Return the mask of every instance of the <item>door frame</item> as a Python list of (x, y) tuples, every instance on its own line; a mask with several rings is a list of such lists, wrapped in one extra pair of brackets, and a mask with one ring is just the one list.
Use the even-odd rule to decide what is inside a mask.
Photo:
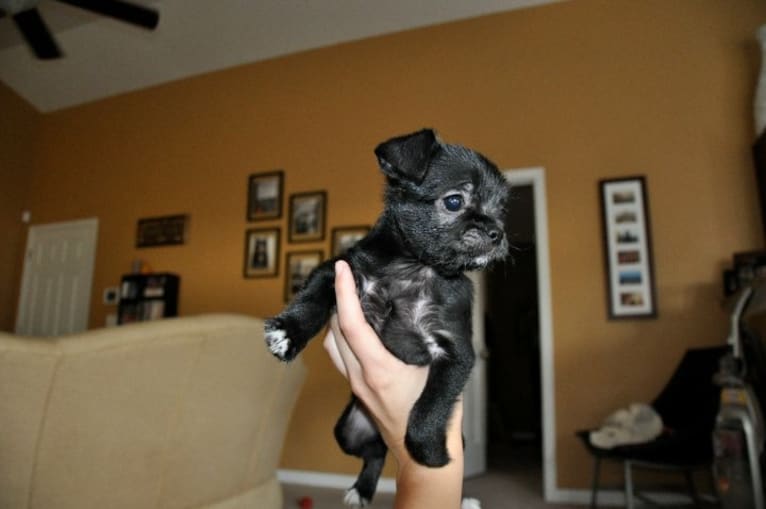
[(505, 169), (502, 173), (511, 185), (530, 185), (533, 189), (537, 275), (540, 359), (543, 441), (543, 495), (546, 502), (552, 502), (558, 499), (556, 450), (556, 428), (554, 374), (554, 342), (550, 260), (550, 247), (549, 242), (545, 171), (542, 166), (516, 169)]

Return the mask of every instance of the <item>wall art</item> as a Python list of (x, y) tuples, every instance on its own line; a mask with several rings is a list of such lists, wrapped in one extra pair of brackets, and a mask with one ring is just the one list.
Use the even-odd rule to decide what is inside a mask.
[(283, 171), (280, 170), (271, 172), (249, 175), (248, 186), (247, 215), (247, 221), (253, 221), (275, 219), (281, 218), (282, 212), (282, 203), (284, 175)]
[(289, 242), (301, 242), (320, 241), (324, 239), (327, 196), (325, 191), (310, 192), (294, 194), (290, 196), (289, 221)]
[(284, 299), (286, 303), (292, 299), (296, 292), (302, 288), (311, 271), (319, 265), (323, 259), (323, 255), (322, 251), (317, 250), (315, 251), (299, 251), (287, 253), (285, 286)]
[(651, 318), (657, 316), (657, 311), (648, 202), (645, 176), (634, 176), (624, 178), (603, 180), (599, 182), (601, 198), (605, 256), (607, 272), (608, 315), (610, 319)]
[(279, 263), (280, 231), (278, 228), (255, 228), (246, 231), (245, 240), (244, 269), (244, 277), (248, 278), (267, 277), (273, 277), (278, 275)]
[(139, 219), (137, 225), (136, 244), (136, 248), (156, 247), (160, 246), (181, 245), (186, 242), (186, 235), (188, 219), (189, 215), (176, 215)]
[(355, 244), (370, 231), (370, 225), (364, 225), (362, 226), (346, 226), (333, 228), (332, 233), (332, 256), (336, 256), (342, 253)]

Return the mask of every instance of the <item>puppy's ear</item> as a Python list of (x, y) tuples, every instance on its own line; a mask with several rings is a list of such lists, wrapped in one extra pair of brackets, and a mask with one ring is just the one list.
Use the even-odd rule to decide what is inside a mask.
[(433, 130), (429, 129), (425, 129), (408, 135), (393, 138), (379, 145), (375, 150), (381, 170), (389, 178), (414, 180), (418, 184), (422, 182), (430, 160), (439, 145), (437, 138)]

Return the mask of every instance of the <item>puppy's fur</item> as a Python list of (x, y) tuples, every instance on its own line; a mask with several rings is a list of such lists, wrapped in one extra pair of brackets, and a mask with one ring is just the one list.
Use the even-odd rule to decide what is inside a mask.
[[(384, 211), (370, 233), (340, 257), (349, 263), (354, 274), (364, 314), (388, 350), (408, 364), (430, 365), (428, 380), (409, 417), (405, 443), (412, 457), (421, 464), (435, 467), (445, 465), (449, 460), (446, 445), (446, 428), (455, 402), (461, 393), (473, 366), (474, 354), (471, 342), (472, 285), (463, 271), (483, 268), (493, 261), (504, 258), (508, 248), (503, 222), (508, 194), (508, 184), (495, 165), (478, 153), (460, 146), (441, 143), (432, 130), (425, 130), (392, 139), (379, 145), (375, 150), (381, 170), (387, 178)], [(266, 322), (266, 341), (272, 353), (284, 362), (293, 359), (327, 323), (335, 306), (334, 259), (321, 264), (309, 276), (305, 285), (282, 313)], [(361, 404), (353, 396), (334, 429), (336, 438), (344, 452), (363, 458), (363, 468), (355, 484), (347, 493), (346, 502), (351, 505), (365, 505), (372, 499), (387, 451), (386, 445)]]

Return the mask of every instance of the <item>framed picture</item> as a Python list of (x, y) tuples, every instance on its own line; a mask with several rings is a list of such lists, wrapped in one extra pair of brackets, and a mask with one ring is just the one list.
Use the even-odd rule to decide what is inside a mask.
[(188, 219), (189, 215), (184, 214), (177, 215), (147, 218), (139, 219), (137, 225), (136, 244), (136, 248), (156, 247), (160, 246), (181, 245), (185, 244)]
[(648, 202), (646, 191), (646, 180), (642, 175), (617, 179), (601, 180), (600, 185), (608, 295), (608, 315), (610, 319), (651, 318), (657, 316), (656, 296), (654, 278)]
[(342, 253), (361, 239), (370, 231), (370, 225), (365, 225), (363, 226), (346, 226), (333, 228), (332, 233), (332, 250), (331, 252), (333, 257)]
[(326, 210), (326, 191), (311, 192), (294, 194), (290, 196), (289, 223), (289, 242), (299, 242), (320, 241), (324, 239)]
[(245, 278), (270, 277), (278, 276), (279, 261), (280, 231), (278, 228), (263, 228), (261, 229), (250, 229), (246, 231), (245, 240), (244, 267), (243, 273)]
[(282, 204), (284, 172), (280, 170), (271, 172), (249, 175), (248, 185), (247, 220), (252, 221), (274, 219), (279, 219), (282, 215)]
[(323, 259), (323, 252), (318, 251), (311, 251), (287, 252), (285, 287), (284, 297), (285, 302), (289, 302), (297, 291), (302, 287), (311, 271), (319, 265)]

